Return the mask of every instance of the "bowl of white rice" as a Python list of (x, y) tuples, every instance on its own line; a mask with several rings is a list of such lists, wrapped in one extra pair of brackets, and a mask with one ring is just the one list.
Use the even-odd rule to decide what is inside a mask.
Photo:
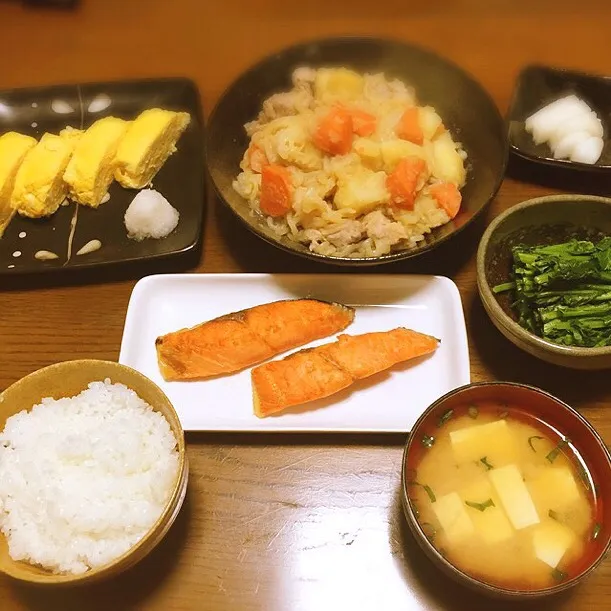
[(174, 408), (163, 392), (149, 379), (128, 367), (113, 362), (94, 360), (79, 360), (59, 363), (39, 370), (21, 379), (0, 394), (0, 571), (18, 580), (42, 584), (60, 584), (89, 583), (119, 574), (146, 556), (163, 538), (178, 515), (186, 494), (188, 471), (183, 430)]

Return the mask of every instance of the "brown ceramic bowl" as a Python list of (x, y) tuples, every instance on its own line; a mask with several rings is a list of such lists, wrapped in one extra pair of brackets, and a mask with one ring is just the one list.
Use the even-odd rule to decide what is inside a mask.
[[(432, 404), (421, 416), (412, 428), (403, 456), (401, 494), (403, 507), (409, 527), (418, 543), (427, 555), (445, 574), (473, 590), (493, 597), (522, 601), (553, 595), (570, 588), (584, 580), (601, 562), (611, 547), (611, 455), (600, 436), (584, 417), (568, 405), (544, 391), (530, 386), (507, 382), (472, 383), (451, 391)], [(588, 561), (580, 572), (552, 587), (535, 590), (512, 590), (499, 587), (473, 577), (459, 569), (438, 551), (426, 535), (419, 522), (410, 495), (408, 474), (416, 464), (423, 447), (422, 439), (426, 436), (436, 437), (439, 433), (440, 418), (451, 408), (482, 401), (499, 401), (518, 405), (524, 410), (570, 438), (571, 444), (584, 460), (590, 471), (602, 511), (601, 528), (593, 542)]]
[(180, 461), (179, 472), (169, 499), (161, 516), (144, 537), (126, 553), (110, 563), (78, 575), (53, 573), (28, 563), (15, 561), (10, 558), (6, 538), (0, 532), (0, 571), (18, 580), (31, 583), (51, 585), (88, 584), (122, 573), (146, 556), (163, 538), (175, 520), (184, 501), (188, 478), (188, 468), (183, 431), (177, 414), (164, 393), (150, 380), (136, 371), (119, 363), (97, 360), (74, 360), (49, 366), (27, 375), (0, 394), (0, 430), (4, 429), (6, 419), (24, 409), (29, 409), (46, 397), (60, 398), (79, 394), (91, 381), (100, 381), (108, 378), (115, 383), (121, 383), (132, 389), (145, 401), (166, 418), (177, 440)]
[(532, 199), (512, 207), (494, 219), (483, 234), (477, 252), (477, 279), (479, 292), (484, 308), (499, 331), (515, 345), (536, 357), (553, 364), (576, 369), (600, 369), (611, 368), (611, 347), (585, 348), (559, 345), (539, 337), (520, 326), (510, 308), (510, 293), (494, 294), (490, 288), (510, 279), (511, 259), (511, 247), (518, 244), (541, 245), (562, 242), (573, 238), (598, 240), (605, 235), (611, 235), (611, 199), (586, 195), (556, 195)]
[[(460, 67), (430, 51), (399, 41), (367, 37), (344, 37), (311, 41), (284, 49), (264, 59), (247, 70), (225, 91), (211, 114), (207, 124), (207, 164), (214, 187), (221, 201), (256, 235), (284, 251), (324, 263), (355, 266), (376, 265), (406, 259), (431, 250), (455, 235), (480, 214), (496, 194), (504, 176), (508, 151), (506, 126), (494, 102), (482, 86)], [(243, 125), (257, 118), (264, 100), (274, 93), (290, 89), (292, 71), (299, 66), (323, 67), (330, 66), (345, 66), (360, 72), (384, 72), (388, 76), (400, 79), (414, 87), (419, 103), (434, 106), (448, 128), (467, 153), (467, 181), (462, 190), (463, 200), (460, 212), (454, 220), (435, 229), (415, 248), (400, 250), (383, 256), (354, 258), (326, 256), (311, 252), (307, 246), (280, 237), (271, 230), (263, 218), (253, 215), (247, 203), (231, 186), (240, 171), (239, 166), (249, 141)]]

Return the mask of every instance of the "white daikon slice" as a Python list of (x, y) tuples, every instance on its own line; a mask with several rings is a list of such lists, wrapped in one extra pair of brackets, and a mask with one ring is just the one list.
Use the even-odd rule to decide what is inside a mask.
[(589, 164), (593, 164), (597, 162), (601, 154), (604, 144), (603, 139), (599, 137), (594, 136), (577, 144), (570, 157), (571, 161), (579, 162)]
[(591, 136), (587, 131), (579, 131), (578, 132), (570, 133), (561, 138), (556, 144), (555, 146), (552, 146), (553, 157), (557, 159), (562, 159), (570, 157), (575, 147), (581, 142), (589, 139)]
[(584, 115), (592, 111), (585, 103), (573, 96), (569, 96), (557, 102), (563, 102), (561, 105), (554, 102), (527, 119), (525, 125), (526, 129), (532, 133), (533, 139), (536, 144), (540, 144), (550, 139), (554, 134), (557, 128), (575, 116)]
[(603, 129), (602, 124), (594, 112), (575, 116), (559, 125), (550, 139), (550, 145), (553, 150), (558, 141), (570, 133), (581, 131), (585, 131), (591, 136), (602, 137), (603, 133)]

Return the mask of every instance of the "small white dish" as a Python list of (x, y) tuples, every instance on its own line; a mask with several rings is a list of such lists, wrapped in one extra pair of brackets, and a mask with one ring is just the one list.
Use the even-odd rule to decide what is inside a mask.
[[(170, 274), (145, 277), (137, 283), (130, 298), (122, 342), (119, 362), (140, 371), (161, 387), (175, 407), (184, 429), (188, 431), (295, 432), (408, 432), (421, 413), (435, 400), (451, 390), (470, 382), (469, 358), (465, 322), (458, 288), (446, 277), (419, 275), (340, 274)], [(233, 312), (272, 301), (308, 297), (337, 302), (356, 307), (355, 321), (343, 332), (350, 334), (389, 330), (401, 326), (438, 337), (442, 343), (433, 355), (394, 368), (361, 381), (342, 393), (261, 419), (253, 414), (250, 369), (235, 374), (195, 382), (164, 382), (158, 367), (154, 341), (158, 336)], [(332, 336), (306, 345), (310, 347), (335, 340)]]

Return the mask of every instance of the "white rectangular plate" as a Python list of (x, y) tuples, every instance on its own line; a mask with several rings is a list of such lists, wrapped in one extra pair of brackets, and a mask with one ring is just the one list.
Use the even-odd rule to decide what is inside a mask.
[[(460, 296), (456, 286), (449, 278), (423, 275), (333, 274), (304, 275), (232, 274), (171, 274), (146, 277), (135, 286), (129, 303), (119, 361), (141, 372), (160, 386), (172, 402), (186, 431), (297, 431), (408, 432), (419, 416), (432, 402), (447, 392), (470, 381), (470, 374), (466, 331)], [(188, 382), (164, 382), (158, 368), (154, 341), (158, 336), (233, 312), (272, 301), (308, 297), (356, 306), (355, 320), (343, 333), (352, 334), (388, 330), (402, 326), (440, 338), (442, 343), (433, 355), (402, 365), (359, 382), (346, 391), (263, 419), (258, 418), (253, 414), (250, 370), (202, 381)], [(334, 336), (306, 345), (310, 347), (332, 341)]]

